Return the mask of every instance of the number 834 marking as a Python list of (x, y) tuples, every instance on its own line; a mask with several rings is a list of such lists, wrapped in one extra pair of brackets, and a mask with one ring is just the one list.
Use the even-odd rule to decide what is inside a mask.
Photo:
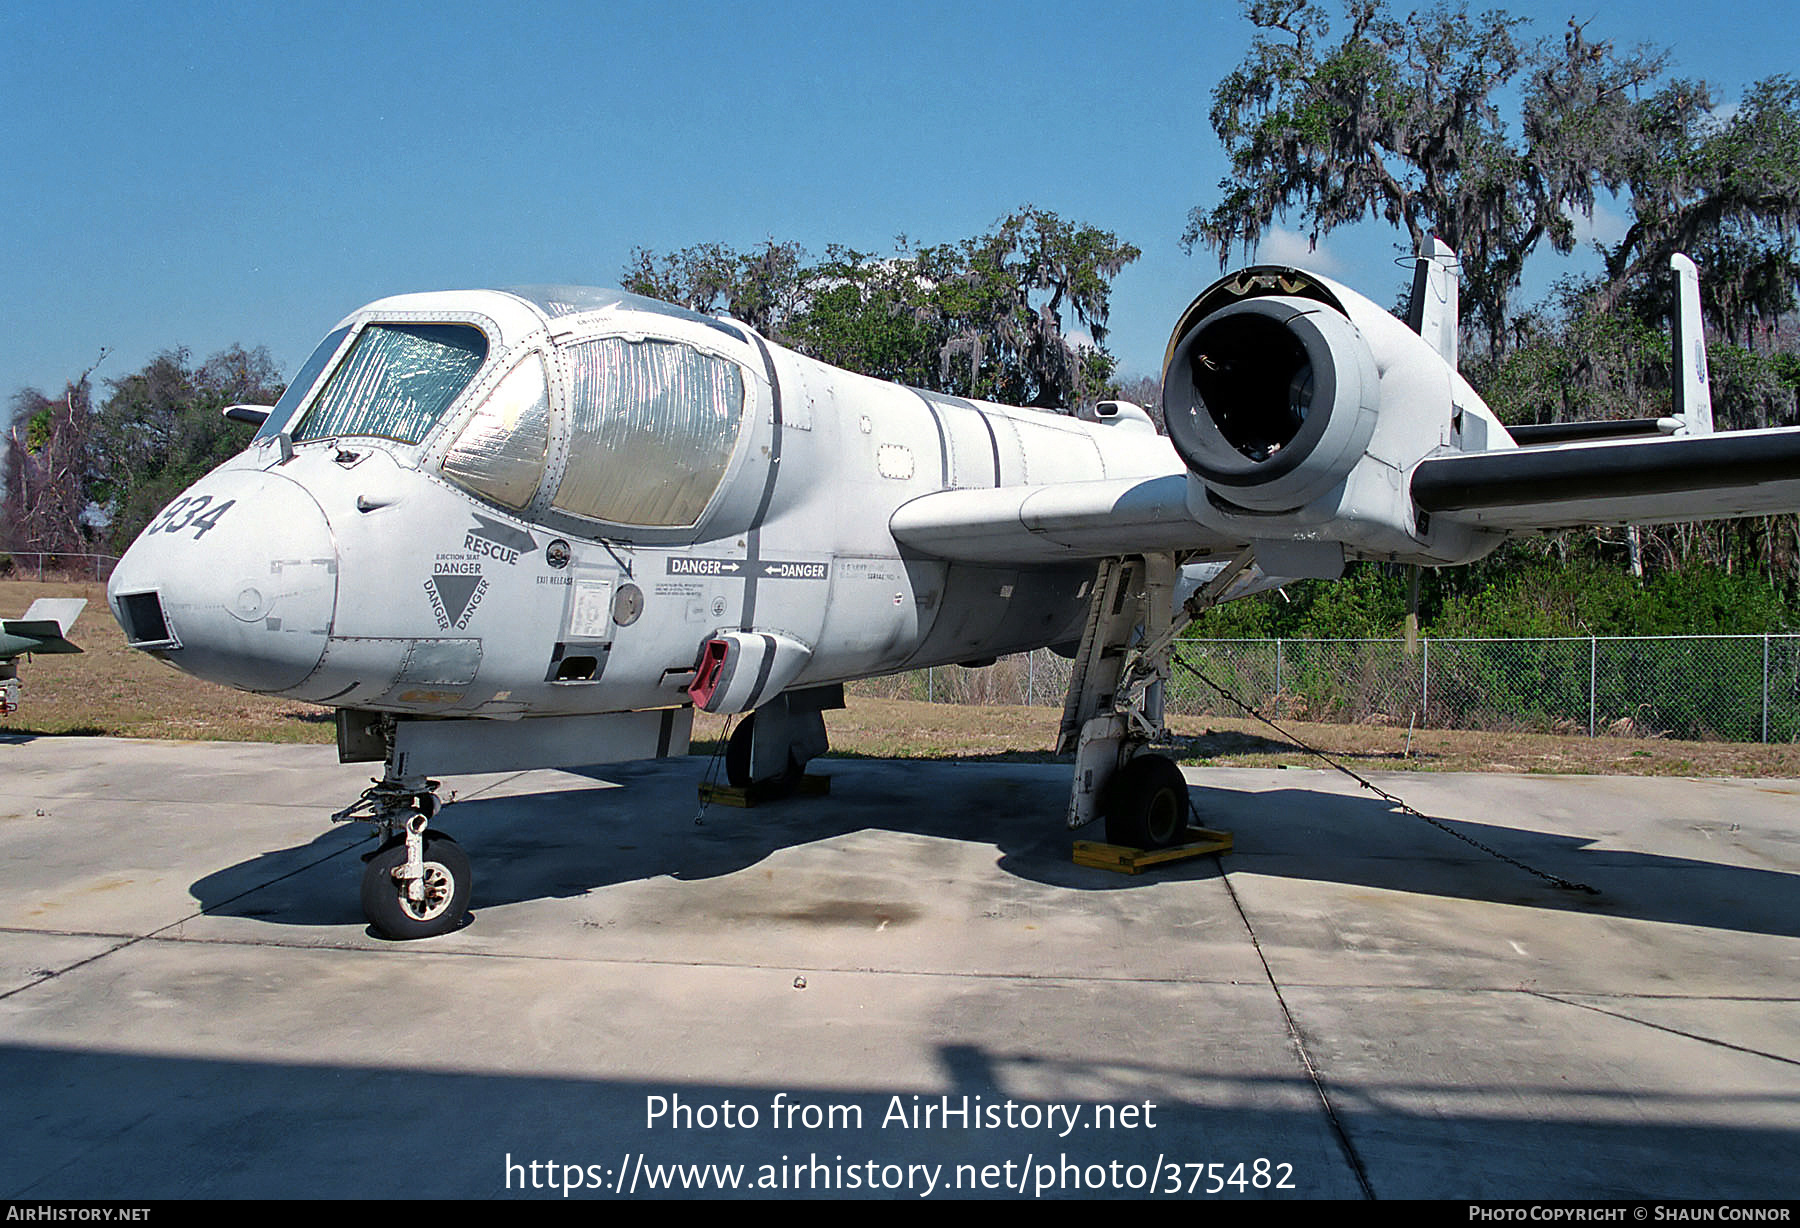
[(226, 512), (235, 504), (235, 500), (228, 500), (211, 507), (211, 495), (183, 496), (170, 504), (146, 532), (146, 536), (162, 532), (174, 534), (193, 529), (196, 541), (217, 525)]

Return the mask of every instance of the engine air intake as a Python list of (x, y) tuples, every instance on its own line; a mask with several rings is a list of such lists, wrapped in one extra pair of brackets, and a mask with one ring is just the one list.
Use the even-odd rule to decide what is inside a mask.
[(1379, 376), (1369, 346), (1349, 318), (1315, 299), (1267, 295), (1234, 302), (1200, 319), (1172, 346), (1164, 377), (1163, 408), (1171, 440), (1187, 466), (1216, 496), (1233, 505), (1262, 513), (1302, 508), (1342, 481), (1363, 454), (1374, 428), (1380, 393)]

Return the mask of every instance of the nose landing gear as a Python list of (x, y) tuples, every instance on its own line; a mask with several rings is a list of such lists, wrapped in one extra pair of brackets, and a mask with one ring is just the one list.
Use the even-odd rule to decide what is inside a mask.
[(440, 782), (419, 777), (397, 777), (389, 775), (365, 791), (357, 802), (332, 816), (334, 822), (362, 821), (373, 824), (385, 840), (367, 858), (360, 891), (364, 915), (373, 929), (384, 937), (403, 940), (436, 936), (460, 927), (465, 922), (473, 879), (468, 857), (451, 837), (428, 827), (442, 805), (435, 792)]

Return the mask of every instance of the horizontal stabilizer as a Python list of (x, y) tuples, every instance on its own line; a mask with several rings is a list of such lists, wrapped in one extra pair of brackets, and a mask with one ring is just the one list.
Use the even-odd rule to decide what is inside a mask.
[(1662, 429), (1665, 419), (1651, 418), (1564, 422), (1536, 425), (1507, 426), (1508, 433), (1521, 447), (1623, 438), (1656, 438), (1673, 432)]
[(84, 651), (65, 637), (87, 603), (85, 599), (45, 598), (34, 602), (22, 619), (0, 620), (0, 644), (9, 656), (24, 652), (50, 654), (70, 654)]
[(1545, 530), (1595, 524), (1660, 523), (1778, 513), (1800, 508), (1800, 427), (1528, 448), (1430, 458), (1417, 465), (1410, 486), (1415, 503), (1433, 516), (1503, 530)]

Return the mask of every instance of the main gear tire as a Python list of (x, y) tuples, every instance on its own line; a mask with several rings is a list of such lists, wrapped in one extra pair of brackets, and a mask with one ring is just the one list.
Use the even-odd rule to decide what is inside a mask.
[[(739, 722), (728, 740), (725, 756), (725, 773), (728, 784), (735, 788), (747, 788), (751, 786), (752, 741), (755, 716), (754, 712)], [(768, 780), (755, 783), (770, 796), (783, 796), (797, 788), (805, 770), (804, 765), (796, 763), (790, 750), (785, 772)]]
[(1190, 805), (1187, 783), (1176, 763), (1162, 755), (1141, 755), (1129, 761), (1110, 782), (1105, 808), (1105, 828), (1107, 843), (1145, 850), (1165, 848), (1182, 842), (1188, 830)]

